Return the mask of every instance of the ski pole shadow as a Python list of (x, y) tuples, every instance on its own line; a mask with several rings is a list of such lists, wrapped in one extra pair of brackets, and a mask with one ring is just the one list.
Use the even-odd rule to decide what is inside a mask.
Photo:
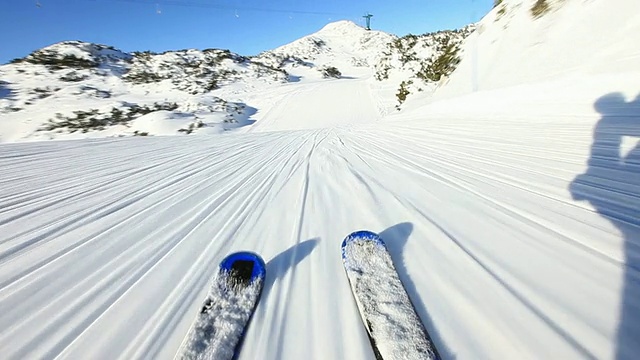
[(409, 222), (403, 222), (390, 227), (379, 233), (379, 235), (386, 244), (387, 248), (390, 253), (399, 276), (415, 308), (417, 314), (420, 318), (426, 329), (441, 359), (446, 360), (455, 359), (455, 355), (447, 346), (441, 337), (418, 293), (416, 286), (409, 275), (405, 262), (404, 253), (403, 249), (410, 236), (413, 231), (413, 224)]
[(263, 290), (264, 296), (268, 295), (276, 280), (283, 277), (290, 269), (294, 268), (308, 256), (315, 248), (320, 239), (321, 238), (314, 238), (296, 244), (277, 255), (266, 263), (266, 276)]
[(599, 98), (593, 106), (602, 116), (595, 127), (587, 171), (575, 177), (569, 188), (573, 199), (590, 203), (597, 213), (610, 222), (619, 230), (624, 242), (624, 261), (623, 280), (618, 327), (616, 337), (616, 360), (635, 359), (640, 351), (640, 141), (627, 153), (623, 147), (623, 137), (632, 137), (640, 140), (640, 94), (635, 100), (627, 102), (622, 93), (610, 93)]

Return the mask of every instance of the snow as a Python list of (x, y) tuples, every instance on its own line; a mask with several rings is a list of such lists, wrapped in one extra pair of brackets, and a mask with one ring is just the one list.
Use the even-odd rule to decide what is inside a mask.
[(369, 31), (349, 21), (338, 21), (327, 25), (315, 33), (260, 55), (259, 58), (272, 54), (299, 57), (303, 59), (311, 60), (320, 65), (334, 61), (353, 64), (353, 59), (374, 62), (380, 55), (380, 48), (384, 48), (395, 36), (379, 31)]
[(549, 80), (565, 79), (569, 82), (594, 74), (621, 74), (638, 71), (639, 47), (630, 41), (629, 36), (640, 31), (640, 2), (627, 0), (599, 1), (572, 0), (568, 1), (548, 1), (551, 5), (551, 12), (535, 20), (529, 10), (536, 0), (502, 0), (507, 12), (504, 16), (498, 16), (499, 7), (494, 8), (477, 26), (477, 31), (471, 35), (463, 48), (464, 52), (471, 55), (463, 58), (456, 71), (450, 77), (447, 86), (440, 88), (436, 95), (440, 97), (449, 97), (480, 90), (488, 90)]
[[(350, 58), (323, 53), (310, 66), (287, 64), (293, 83), (245, 77), (214, 91), (193, 95), (175, 88), (170, 82), (129, 86), (112, 77), (92, 76), (76, 84), (62, 83), (57, 94), (40, 100), (22, 90), (59, 84), (44, 81), (23, 63), (1, 67), (0, 106), (17, 106), (34, 97), (32, 107), (0, 114), (2, 142), (25, 141), (46, 113), (74, 111), (84, 85), (111, 92), (111, 98), (82, 97), (90, 109), (179, 100), (182, 107), (171, 113), (151, 113), (135, 120), (141, 127), (168, 124), (209, 114), (217, 99), (247, 105), (241, 116), (246, 126), (212, 135), (85, 138), (91, 134), (70, 134), (84, 139), (0, 144), (0, 350), (4, 358), (106, 358), (113, 359), (174, 358), (187, 335), (221, 259), (234, 250), (254, 250), (268, 262), (263, 294), (247, 333), (240, 359), (370, 359), (374, 356), (341, 262), (339, 242), (355, 229), (368, 229), (381, 235), (420, 318), (443, 359), (520, 359), (543, 358), (580, 359), (633, 359), (640, 350), (640, 168), (639, 42), (635, 41), (640, 19), (640, 3), (634, 0), (555, 1), (553, 11), (534, 21), (528, 13), (532, 1), (504, 0), (510, 6), (506, 16), (494, 22), (495, 10), (480, 23), (478, 33), (467, 41), (461, 65), (432, 96), (414, 93), (400, 111), (388, 110), (394, 99), (372, 76), (370, 67), (356, 66)], [(321, 79), (314, 66), (332, 60), (344, 75), (339, 79)], [(221, 118), (236, 111), (219, 110)]]
[[(36, 141), (53, 139), (60, 140), (131, 136), (144, 132), (151, 136), (180, 135), (193, 132), (205, 135), (237, 128), (251, 123), (254, 109), (242, 102), (229, 101), (215, 96), (208, 90), (212, 80), (221, 74), (232, 74), (217, 80), (220, 86), (227, 86), (248, 77), (247, 88), (264, 90), (267, 85), (283, 82), (284, 73), (248, 61), (244, 58), (224, 50), (187, 50), (158, 54), (144, 53), (134, 56), (100, 45), (78, 42), (62, 42), (37, 51), (21, 62), (0, 66), (0, 142)], [(78, 122), (77, 113), (91, 113), (90, 118), (83, 121), (112, 119), (114, 111), (130, 115), (131, 119), (104, 126), (58, 126), (51, 129), (51, 125), (67, 121)], [(79, 64), (58, 67), (42, 65), (54, 58), (60, 60), (66, 56), (91, 61), (93, 65)], [(161, 112), (166, 109), (158, 106), (176, 104), (169, 114)], [(149, 74), (159, 77), (158, 81), (148, 81)], [(151, 109), (154, 113), (135, 112), (145, 108)]]
[[(378, 110), (380, 106), (368, 83), (361, 81), (346, 81), (339, 79), (317, 83), (312, 83), (307, 86), (292, 85), (283, 88), (291, 92), (284, 96), (277, 96), (277, 100), (261, 97), (250, 101), (259, 108), (269, 108), (268, 112), (255, 114), (256, 124), (246, 130), (250, 132), (260, 131), (295, 130), (322, 128), (329, 126), (340, 126), (344, 124), (370, 123), (380, 120), (382, 116)], [(304, 116), (309, 113), (318, 114), (318, 116)]]
[(353, 234), (347, 237), (343, 246), (343, 259), (346, 271), (356, 302), (378, 350), (383, 359), (438, 359), (410, 300), (398, 276), (392, 260), (386, 248), (375, 239), (369, 238), (372, 234)]

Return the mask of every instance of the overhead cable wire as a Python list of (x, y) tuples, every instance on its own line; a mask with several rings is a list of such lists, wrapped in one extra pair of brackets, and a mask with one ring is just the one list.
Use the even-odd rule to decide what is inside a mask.
[(330, 12), (314, 11), (294, 10), (245, 6), (234, 6), (222, 4), (198, 2), (193, 1), (171, 0), (157, 0), (153, 1), (141, 0), (99, 0), (102, 1), (121, 2), (153, 5), (160, 4), (158, 5), (177, 6), (199, 8), (205, 8), (229, 10), (261, 12), (282, 13), (293, 14), (316, 15), (347, 16), (349, 15)]

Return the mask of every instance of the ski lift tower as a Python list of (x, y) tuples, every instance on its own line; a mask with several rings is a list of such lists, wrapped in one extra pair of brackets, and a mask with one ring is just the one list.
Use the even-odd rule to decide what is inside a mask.
[(366, 20), (366, 30), (371, 30), (370, 25), (370, 19), (373, 15), (368, 13), (367, 14), (363, 16)]

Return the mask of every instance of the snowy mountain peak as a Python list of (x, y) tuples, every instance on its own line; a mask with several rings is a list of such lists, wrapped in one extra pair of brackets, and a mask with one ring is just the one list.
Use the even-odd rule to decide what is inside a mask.
[[(318, 53), (317, 49), (322, 48), (330, 48), (340, 56), (340, 53), (348, 55), (363, 56), (369, 55), (372, 53), (377, 53), (380, 48), (379, 46), (384, 46), (395, 39), (396, 36), (380, 31), (373, 31), (367, 30), (351, 21), (344, 20), (327, 24), (319, 31), (276, 49), (273, 51), (280, 52), (287, 50), (300, 53), (302, 51), (307, 50), (311, 53)], [(309, 44), (313, 45), (312, 50), (304, 47)]]
[(315, 34), (338, 35), (352, 35), (369, 31), (353, 22), (348, 20), (342, 20), (327, 24), (320, 30)]
[(339, 66), (340, 70), (372, 66), (380, 55), (380, 51), (397, 37), (393, 35), (379, 31), (369, 31), (350, 21), (336, 21), (328, 24), (318, 31), (270, 51), (266, 51), (257, 57), (263, 62), (277, 67), (287, 63), (312, 67)]

